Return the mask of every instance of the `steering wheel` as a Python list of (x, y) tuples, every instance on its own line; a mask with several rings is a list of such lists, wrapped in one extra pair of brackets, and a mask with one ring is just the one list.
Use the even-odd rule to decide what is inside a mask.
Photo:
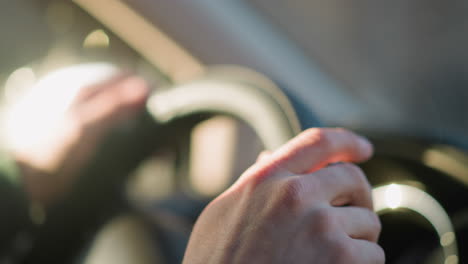
[[(100, 150), (92, 164), (85, 170), (76, 187), (63, 203), (50, 210), (46, 221), (38, 231), (35, 242), (24, 263), (61, 263), (71, 261), (90, 240), (103, 223), (123, 210), (128, 209), (129, 205), (123, 193), (123, 186), (131, 172), (158, 148), (178, 148), (183, 145), (182, 153), (187, 150), (187, 138), (195, 125), (213, 115), (227, 115), (245, 122), (256, 132), (266, 149), (275, 149), (300, 132), (301, 127), (293, 108), (287, 98), (276, 85), (260, 74), (246, 69), (230, 66), (210, 68), (201, 78), (156, 92), (149, 99), (146, 112), (134, 121), (131, 129), (119, 131), (109, 137)], [(435, 263), (439, 260), (446, 263), (457, 263), (465, 257), (459, 255), (457, 242), (466, 235), (467, 224), (462, 201), (466, 199), (468, 178), (463, 171), (468, 163), (468, 157), (462, 152), (444, 145), (434, 146), (431, 141), (423, 142), (407, 138), (395, 141), (393, 136), (374, 136), (373, 141), (377, 150), (374, 158), (363, 166), (374, 188), (375, 207), (382, 216), (384, 231), (380, 242), (387, 251), (389, 263)]]
[(362, 166), (374, 188), (373, 192), (374, 208), (381, 217), (383, 229), (379, 243), (386, 251), (387, 263), (423, 263), (427, 264), (438, 263), (462, 263), (466, 257), (466, 245), (468, 221), (465, 201), (468, 199), (468, 155), (456, 147), (441, 143), (433, 139), (414, 138), (401, 136), (374, 135), (372, 140), (377, 149), (373, 158)]
[[(207, 70), (205, 75), (195, 80), (153, 93), (147, 103), (147, 111), (132, 122), (132, 128), (117, 131), (106, 139), (92, 163), (85, 169), (76, 186), (63, 202), (48, 211), (46, 221), (37, 231), (33, 245), (23, 263), (61, 263), (71, 261), (90, 240), (101, 225), (129, 206), (122, 189), (128, 177), (135, 168), (158, 148), (176, 147), (187, 138), (193, 127), (201, 121), (213, 115), (227, 115), (244, 122), (254, 130), (266, 149), (275, 149), (300, 132), (301, 128), (293, 108), (284, 94), (271, 81), (259, 74), (249, 70), (231, 66), (224, 66)], [(110, 74), (109, 64), (95, 68), (104, 67)]]

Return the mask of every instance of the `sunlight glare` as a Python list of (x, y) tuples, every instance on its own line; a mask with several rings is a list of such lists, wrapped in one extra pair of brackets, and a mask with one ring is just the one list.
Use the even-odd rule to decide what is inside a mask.
[(398, 208), (401, 205), (402, 201), (402, 194), (401, 189), (398, 185), (394, 184), (392, 184), (386, 189), (385, 194), (385, 202), (388, 207), (392, 209)]
[(95, 63), (93, 64), (86, 64), (69, 67), (51, 73), (42, 79), (15, 102), (12, 102), (7, 110), (4, 122), (6, 131), (5, 142), (10, 149), (16, 151), (29, 149), (32, 147), (43, 146), (45, 142), (50, 142), (50, 141), (64, 116), (73, 99), (81, 87), (102, 81), (117, 73), (116, 67), (109, 64), (101, 63)]
[(25, 91), (35, 85), (36, 80), (36, 76), (34, 72), (31, 68), (27, 67), (21, 67), (10, 74), (5, 83), (4, 89), (4, 93), (6, 100), (11, 101), (17, 99)]

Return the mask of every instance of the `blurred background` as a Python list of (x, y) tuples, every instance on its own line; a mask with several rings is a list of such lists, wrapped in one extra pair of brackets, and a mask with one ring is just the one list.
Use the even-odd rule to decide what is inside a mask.
[[(468, 2), (459, 0), (440, 1), (334, 1), (279, 0), (225, 1), (100, 0), (52, 1), (2, 0), (0, 4), (0, 83), (2, 88), (4, 113), (39, 80), (52, 71), (77, 64), (103, 62), (134, 71), (148, 80), (156, 92), (167, 91), (203, 76), (226, 75), (226, 68), (211, 70), (219, 65), (235, 65), (255, 70), (258, 74), (271, 80), (280, 88), (292, 105), (302, 128), (317, 126), (340, 126), (356, 130), (372, 138), (377, 148), (377, 157), (363, 166), (374, 186), (377, 204), (381, 211), (384, 230), (381, 242), (386, 250), (389, 263), (463, 263), (468, 227), (468, 212), (465, 203), (468, 193), (468, 176), (466, 151), (468, 147), (467, 90), (468, 53), (466, 49), (468, 25)], [(252, 162), (265, 145), (248, 124), (225, 116), (209, 117), (201, 116), (182, 127), (191, 133), (178, 138), (180, 147), (168, 146), (152, 155), (136, 171), (128, 184), (127, 192), (130, 199), (151, 207), (174, 194), (184, 192), (183, 201), (206, 200), (220, 192)], [(235, 74), (235, 79), (248, 79), (252, 75), (236, 67)], [(15, 141), (7, 135), (20, 133), (8, 131), (8, 124), (2, 130), (7, 145)], [(187, 175), (188, 183), (178, 184), (181, 174)], [(135, 255), (143, 256), (158, 247), (152, 247)], [(181, 158), (180, 152), (189, 149), (190, 155)], [(220, 162), (213, 166), (213, 156), (219, 157)], [(417, 197), (424, 202), (410, 204)], [(179, 165), (188, 159), (189, 166)], [(137, 235), (132, 241), (140, 241)]]
[[(436, 3), (399, 1), (388, 4), (377, 2), (351, 2), (344, 4), (333, 1), (256, 1), (220, 4), (205, 0), (195, 4), (187, 1), (156, 2), (140, 0), (131, 2), (132, 9), (168, 35), (205, 65), (222, 64), (245, 65), (268, 75), (282, 86), (293, 97), (299, 97), (327, 123), (351, 126), (365, 126), (374, 130), (395, 131), (434, 137), (466, 144), (465, 102), (466, 39), (464, 35), (466, 3), (462, 1)], [(143, 46), (113, 35), (117, 26), (105, 27), (114, 23), (102, 18), (96, 20), (76, 4), (60, 1), (45, 1), (8, 3), (3, 0), (2, 7), (1, 79), (5, 83), (13, 72), (22, 67), (33, 68), (36, 78), (51, 70), (74, 63), (104, 60), (131, 68), (149, 72), (146, 77), (158, 82), (164, 81), (164, 75), (178, 75), (173, 72), (158, 73), (158, 69), (171, 69), (162, 57), (159, 68), (148, 66), (148, 57), (153, 55), (150, 64), (155, 64), (157, 49), (149, 44), (144, 56), (140, 50)], [(114, 10), (105, 1), (90, 8)], [(352, 110), (350, 116), (342, 115), (347, 110)], [(152, 37), (145, 36), (141, 40), (151, 41)], [(336, 109), (330, 109), (329, 103), (334, 103)], [(90, 11), (95, 15), (102, 12)]]

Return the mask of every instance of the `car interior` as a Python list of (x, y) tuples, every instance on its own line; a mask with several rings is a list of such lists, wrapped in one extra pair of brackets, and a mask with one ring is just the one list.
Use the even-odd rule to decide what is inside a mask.
[[(204, 207), (231, 184), (251, 165), (262, 150), (274, 150), (307, 127), (343, 127), (365, 135), (374, 143), (375, 156), (361, 166), (373, 187), (374, 206), (383, 226), (379, 243), (385, 250), (387, 263), (463, 264), (467, 260), (468, 220), (468, 179), (467, 69), (468, 65), (467, 38), (463, 32), (468, 31), (467, 3), (463, 1), (320, 1), (292, 0), (288, 1), (142, 0), (34, 0), (0, 1), (0, 81), (2, 89), (2, 115), (38, 81), (61, 69), (78, 78), (85, 72), (92, 80), (124, 68), (144, 77), (153, 87), (144, 113), (110, 135), (68, 198), (48, 212), (46, 218), (38, 213), (42, 229), (21, 255), (19, 263), (181, 263), (191, 228)], [(43, 90), (39, 109), (64, 92)], [(56, 78), (56, 86), (63, 86), (64, 79)], [(84, 80), (66, 79), (77, 84)], [(1, 134), (11, 133), (2, 128)]]

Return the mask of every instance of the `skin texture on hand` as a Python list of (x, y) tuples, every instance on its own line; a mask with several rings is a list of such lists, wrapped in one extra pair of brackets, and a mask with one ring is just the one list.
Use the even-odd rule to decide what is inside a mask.
[(350, 163), (364, 161), (372, 155), (372, 147), (367, 140), (343, 129), (308, 129), (273, 153), (263, 153), (255, 164), (244, 173), (234, 185), (209, 204), (199, 217), (192, 233), (183, 263), (335, 263), (384, 263), (385, 257), (383, 250), (376, 244), (381, 228), (380, 221), (372, 211), (371, 188), (364, 175), (358, 167)]
[(26, 191), (32, 200), (45, 205), (51, 204), (69, 190), (80, 170), (89, 160), (93, 155), (102, 139), (113, 127), (135, 115), (143, 109), (150, 90), (145, 81), (138, 77), (126, 74), (121, 74), (104, 82), (82, 88), (74, 99), (71, 105), (52, 133), (39, 145), (35, 145), (29, 149), (13, 151), (16, 160), (22, 172), (23, 180)]

